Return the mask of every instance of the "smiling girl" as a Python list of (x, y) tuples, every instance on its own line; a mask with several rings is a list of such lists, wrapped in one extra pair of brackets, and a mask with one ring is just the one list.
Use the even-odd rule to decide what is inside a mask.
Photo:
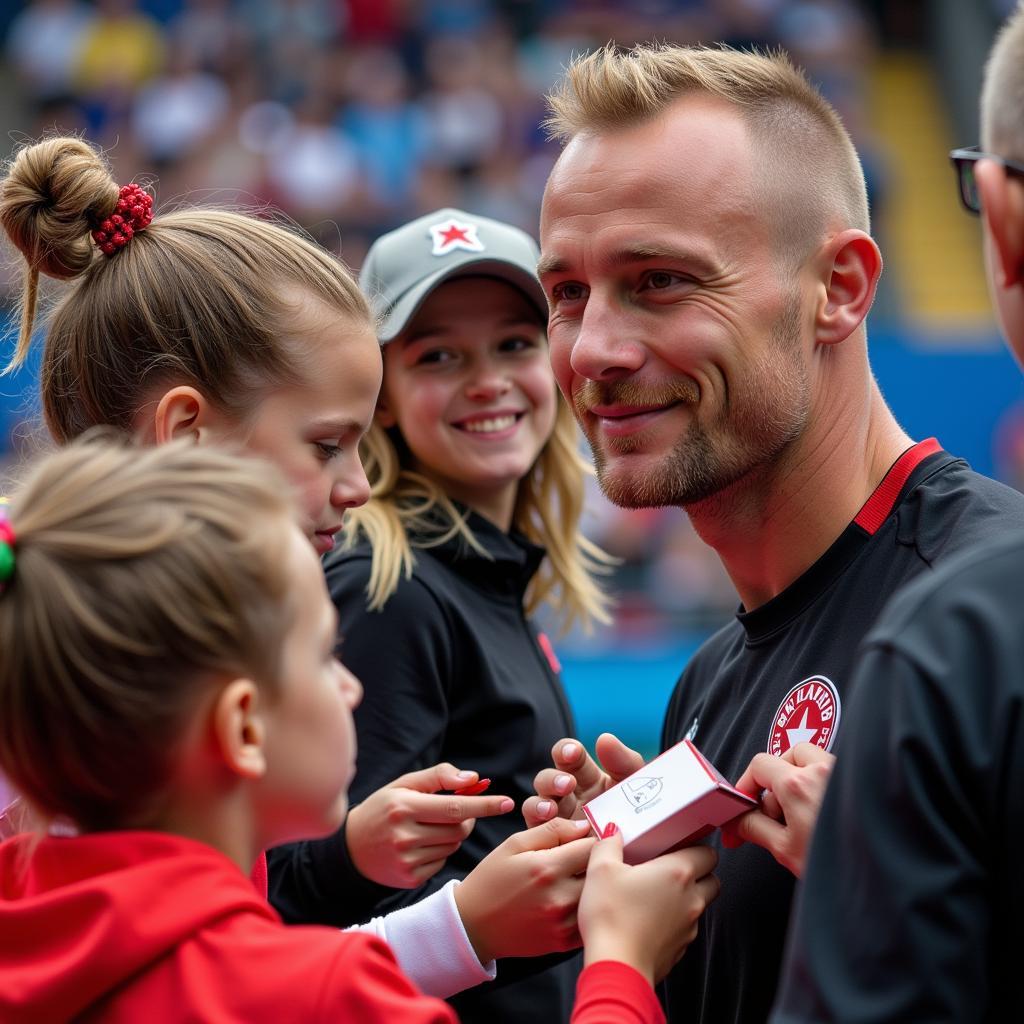
[[(328, 584), (340, 617), (346, 663), (370, 682), (356, 718), (360, 751), (352, 801), (362, 801), (391, 777), (442, 760), (472, 762), (496, 789), (519, 801), (532, 794), (532, 779), (571, 720), (553, 647), (531, 618), (545, 601), (564, 621), (607, 621), (606, 600), (592, 578), (609, 560), (578, 532), (585, 475), (572, 414), (558, 395), (548, 361), (545, 298), (534, 272), (538, 251), (530, 236), (506, 224), (447, 208), (414, 221), (377, 240), (368, 255), (360, 280), (379, 316), (378, 338), (383, 347), (384, 381), (374, 421), (362, 447), (372, 493), (367, 505), (350, 513), (345, 545), (327, 560)], [(364, 882), (382, 842), (359, 822), (359, 807), (334, 839), (277, 850), (271, 857), (271, 898), (288, 920), (348, 923), (361, 915), (423, 896), (424, 888), (403, 894)], [(562, 963), (546, 971), (535, 961), (501, 968), (500, 977), (531, 974), (529, 980), (495, 990), (462, 993), (454, 1002), (468, 1019), (565, 1020), (570, 1003), (575, 966)], [(518, 827), (509, 818), (479, 820), (477, 827), (429, 883), (428, 890), (463, 876)], [(346, 901), (324, 899), (339, 883), (345, 877)]]

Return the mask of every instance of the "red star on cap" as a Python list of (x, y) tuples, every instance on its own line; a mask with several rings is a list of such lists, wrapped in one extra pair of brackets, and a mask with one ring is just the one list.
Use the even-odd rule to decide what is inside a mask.
[(477, 235), (477, 227), (474, 223), (461, 222), (451, 219), (429, 227), (433, 243), (432, 255), (444, 255), (454, 250), (460, 249), (471, 252), (484, 252), (484, 247)]
[(467, 233), (465, 229), (452, 224), (440, 232), (441, 244), (446, 246), (456, 241), (468, 241)]

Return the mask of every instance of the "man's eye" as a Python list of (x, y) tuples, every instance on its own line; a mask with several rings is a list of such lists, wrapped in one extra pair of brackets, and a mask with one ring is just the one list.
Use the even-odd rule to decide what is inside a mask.
[(672, 273), (668, 273), (664, 270), (656, 270), (647, 277), (647, 283), (652, 288), (671, 288), (679, 279), (678, 274)]
[(552, 291), (553, 298), (557, 301), (562, 301), (571, 303), (580, 301), (586, 297), (586, 288), (581, 284), (574, 282), (562, 282), (554, 287)]
[(647, 275), (645, 282), (646, 286), (654, 290), (658, 290), (668, 288), (680, 283), (682, 279), (679, 275), (668, 272), (660, 271), (655, 271)]
[(315, 442), (314, 444), (320, 455), (326, 460), (332, 459), (341, 454), (342, 450), (339, 445), (320, 442)]

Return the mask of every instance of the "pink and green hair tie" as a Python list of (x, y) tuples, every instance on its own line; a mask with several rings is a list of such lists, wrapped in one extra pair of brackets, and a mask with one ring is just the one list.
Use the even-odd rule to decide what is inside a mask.
[(13, 575), (15, 564), (15, 534), (8, 520), (0, 518), (0, 591), (1, 593)]

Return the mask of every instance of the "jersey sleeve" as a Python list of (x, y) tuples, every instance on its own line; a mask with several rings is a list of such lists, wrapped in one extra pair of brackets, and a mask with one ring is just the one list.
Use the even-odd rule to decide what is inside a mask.
[(578, 979), (576, 1000), (570, 1024), (656, 1024), (665, 1024), (665, 1016), (653, 989), (644, 977), (633, 968), (617, 961), (607, 960), (594, 963), (585, 968)]
[(945, 657), (909, 658), (889, 644), (871, 645), (860, 662), (834, 775), (824, 801), (795, 910), (784, 975), (772, 1020), (775, 1024), (818, 1021), (981, 1020), (984, 1014), (991, 896), (986, 879), (985, 794), (979, 783), (978, 760), (994, 756), (985, 725), (948, 696), (975, 684), (980, 664), (970, 640)]

